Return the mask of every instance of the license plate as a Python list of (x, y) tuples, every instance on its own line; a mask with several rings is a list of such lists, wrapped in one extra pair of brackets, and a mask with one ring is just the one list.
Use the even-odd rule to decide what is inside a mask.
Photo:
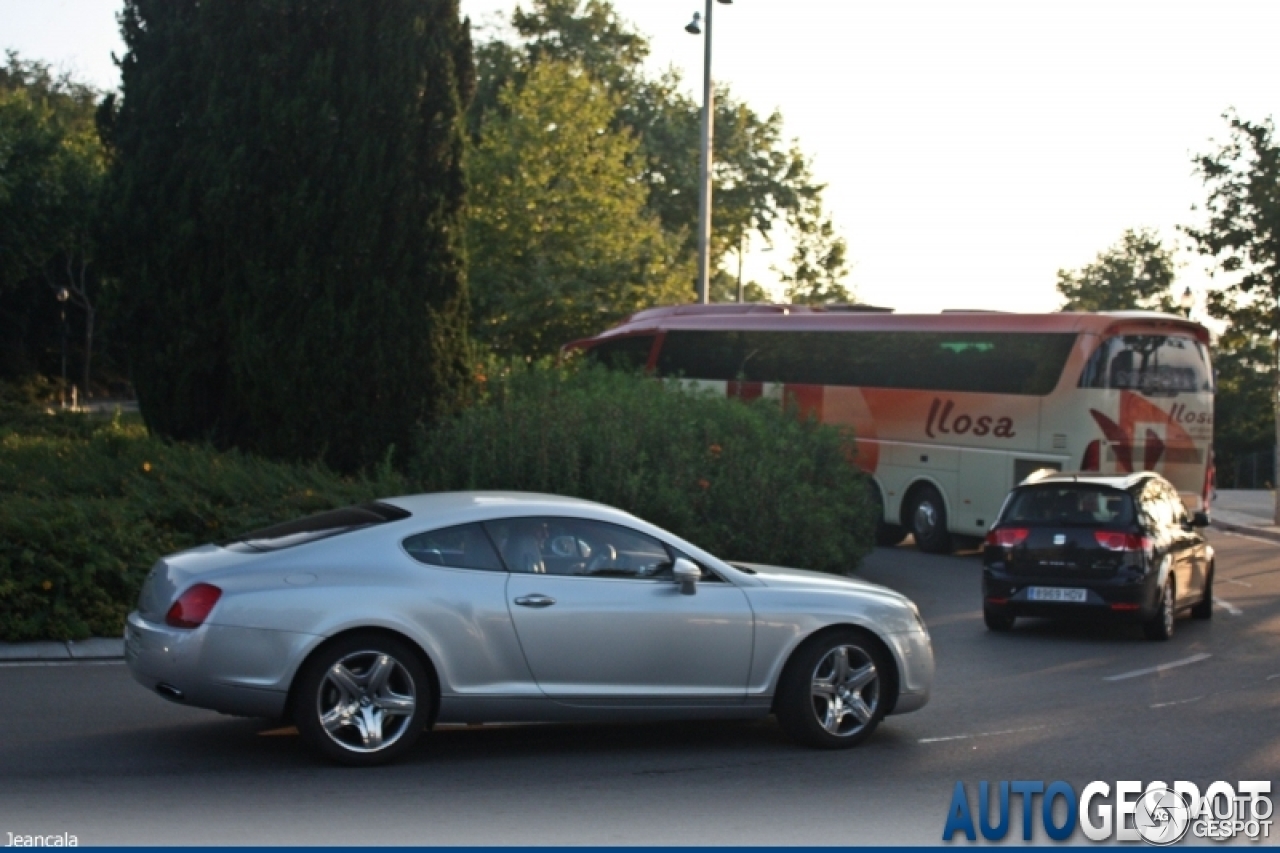
[(1028, 600), (1050, 602), (1085, 603), (1087, 599), (1087, 591), (1083, 589), (1031, 587), (1028, 590)]

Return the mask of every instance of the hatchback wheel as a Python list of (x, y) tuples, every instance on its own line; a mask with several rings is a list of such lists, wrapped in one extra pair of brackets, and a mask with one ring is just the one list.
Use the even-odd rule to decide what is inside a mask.
[(831, 633), (801, 648), (789, 663), (780, 681), (776, 712), (780, 725), (795, 740), (814, 747), (836, 749), (853, 747), (869, 737), (883, 718), (888, 700), (886, 677), (891, 665), (883, 651), (865, 632), (850, 629)]
[(986, 627), (993, 632), (1007, 632), (1012, 629), (1016, 621), (1016, 616), (1008, 613), (994, 610), (988, 608), (984, 608), (983, 614)]
[(1167, 641), (1173, 636), (1175, 618), (1174, 593), (1174, 584), (1171, 577), (1165, 584), (1162, 590), (1160, 604), (1155, 614), (1142, 626), (1147, 639), (1154, 641)]
[(407, 645), (391, 637), (357, 635), (342, 639), (312, 657), (302, 669), (294, 707), (295, 722), (302, 736), (328, 758), (348, 765), (367, 766), (387, 762), (404, 753), (417, 740), (430, 717), (433, 702), (432, 689), (418, 658)]
[(1202, 600), (1189, 611), (1194, 619), (1207, 620), (1212, 618), (1213, 609), (1213, 586), (1215, 566), (1211, 563), (1205, 581), (1203, 596)]

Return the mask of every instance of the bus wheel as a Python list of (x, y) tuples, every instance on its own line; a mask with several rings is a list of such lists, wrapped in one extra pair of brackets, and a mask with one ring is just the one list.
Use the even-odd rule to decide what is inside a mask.
[(893, 525), (882, 522), (878, 522), (876, 526), (875, 535), (875, 542), (876, 546), (890, 547), (898, 545), (905, 539), (908, 532), (906, 529), (898, 525)]
[(932, 486), (924, 485), (915, 491), (910, 506), (908, 521), (917, 546), (922, 552), (941, 554), (951, 552), (951, 538), (947, 528), (946, 509), (940, 494)]
[(876, 514), (876, 520), (874, 538), (876, 546), (891, 547), (900, 544), (905, 538), (908, 531), (904, 528), (898, 525), (889, 524), (884, 521), (884, 506), (879, 490), (874, 483), (868, 483), (873, 510)]

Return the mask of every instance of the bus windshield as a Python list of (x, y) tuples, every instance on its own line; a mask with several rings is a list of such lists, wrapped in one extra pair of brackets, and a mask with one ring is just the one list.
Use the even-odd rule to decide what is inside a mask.
[(1079, 384), (1080, 388), (1132, 390), (1148, 395), (1175, 395), (1181, 392), (1213, 392), (1213, 384), (1204, 346), (1190, 337), (1162, 335), (1121, 335), (1106, 339), (1089, 360), (1082, 372)]

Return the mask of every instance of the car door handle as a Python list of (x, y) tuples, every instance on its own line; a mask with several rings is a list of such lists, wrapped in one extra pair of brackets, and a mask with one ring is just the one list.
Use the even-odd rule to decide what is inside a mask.
[(545, 595), (536, 594), (515, 598), (514, 603), (521, 606), (536, 608), (542, 608), (551, 606), (556, 603), (555, 599)]

